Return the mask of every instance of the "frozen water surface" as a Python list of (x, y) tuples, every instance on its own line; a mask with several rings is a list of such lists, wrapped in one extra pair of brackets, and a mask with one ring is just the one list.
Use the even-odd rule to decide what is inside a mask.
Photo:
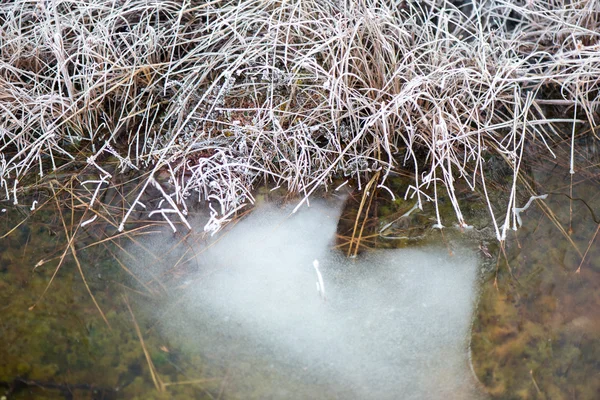
[[(339, 208), (319, 203), (314, 203), (291, 216), (290, 210), (267, 206), (260, 207), (209, 248), (195, 249), (201, 274), (191, 278), (182, 297), (158, 310), (164, 335), (185, 344), (186, 351), (199, 354), (206, 363), (227, 371), (225, 397), (235, 398), (446, 399), (483, 399), (471, 370), (468, 357), (470, 328), (476, 298), (477, 256), (466, 250), (455, 250), (452, 256), (445, 247), (438, 247), (374, 251), (354, 259), (347, 259), (331, 249), (339, 215)], [(324, 298), (317, 288), (318, 277), (312, 263), (317, 258), (324, 285)], [(159, 243), (149, 243), (155, 250)]]

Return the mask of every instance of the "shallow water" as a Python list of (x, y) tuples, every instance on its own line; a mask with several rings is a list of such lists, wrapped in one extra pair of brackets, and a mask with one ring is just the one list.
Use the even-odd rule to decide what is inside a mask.
[[(532, 183), (549, 195), (542, 207), (540, 203), (526, 212), (523, 227), (506, 242), (506, 257), (500, 256), (496, 270), (492, 270), (482, 288), (480, 303), (474, 325), (472, 342), (473, 364), (480, 380), (495, 398), (528, 399), (600, 399), (600, 257), (599, 235), (600, 221), (597, 217), (600, 212), (600, 170), (596, 164), (579, 163), (578, 173), (571, 176), (566, 168), (558, 168), (552, 160), (541, 159), (532, 173)], [(561, 193), (565, 193), (578, 200), (573, 200)]]
[[(77, 253), (83, 267), (87, 283), (110, 324), (109, 329), (91, 299), (72, 257), (68, 256), (58, 270), (58, 259), (63, 253), (65, 240), (57, 212), (51, 208), (28, 217), (29, 206), (18, 209), (12, 208), (0, 214), (1, 234), (12, 231), (10, 235), (0, 240), (0, 395), (10, 399), (81, 399), (186, 398), (202, 398), (205, 393), (201, 386), (181, 386), (170, 388), (170, 393), (158, 394), (154, 388), (142, 348), (131, 317), (124, 304), (123, 295), (131, 296), (131, 291), (123, 289), (120, 283), (126, 281), (123, 271), (110, 254), (114, 249), (100, 245), (85, 250), (86, 235), (82, 234)], [(181, 381), (189, 379), (187, 374), (199, 371), (176, 359), (178, 355), (161, 351), (169, 345), (158, 335), (147, 334), (145, 338), (151, 357), (159, 368), (165, 381)], [(134, 305), (141, 326), (149, 322)], [(26, 223), (14, 228), (24, 218), (28, 218)], [(130, 300), (135, 305), (135, 297)]]
[[(428, 231), (426, 241), (390, 240), (371, 235), (381, 224), (411, 208), (413, 204), (380, 200), (375, 206), (379, 217), (368, 221), (361, 249), (372, 246), (404, 249), (363, 252), (357, 259), (346, 260), (330, 247), (347, 241), (347, 229), (335, 225), (338, 214), (314, 203), (315, 216), (301, 223), (272, 207), (270, 216), (251, 216), (201, 254), (204, 243), (196, 237), (167, 234), (150, 240), (137, 236), (111, 244), (83, 248), (99, 239), (81, 234), (76, 248), (88, 284), (111, 327), (106, 325), (88, 293), (73, 258), (69, 254), (44, 295), (64, 249), (65, 235), (56, 210), (48, 206), (0, 241), (0, 394), (12, 399), (61, 398), (353, 398), (424, 398), (559, 398), (600, 399), (598, 380), (600, 352), (600, 269), (596, 220), (587, 206), (600, 215), (600, 195), (597, 164), (579, 168), (572, 185), (574, 201), (563, 195), (551, 194), (543, 205), (536, 203), (523, 214), (524, 227), (507, 241), (505, 260), (488, 235), (471, 234), (469, 239), (457, 240), (452, 230)], [(530, 169), (537, 192), (570, 193), (572, 182), (566, 168), (542, 160)], [(27, 215), (29, 205), (0, 212), (2, 235)], [(315, 288), (317, 277), (311, 261), (319, 259), (326, 294), (324, 302)], [(154, 389), (148, 359), (164, 385), (162, 393)], [(475, 203), (464, 211), (473, 221), (483, 210)], [(493, 258), (488, 260), (477, 248), (487, 245)], [(475, 375), (468, 369), (469, 342)], [(425, 242), (433, 245), (423, 256)], [(34, 269), (39, 260), (51, 260)], [(484, 277), (478, 293), (478, 277)], [(126, 307), (129, 301), (135, 320)], [(251, 234), (243, 225), (252, 224)], [(473, 310), (473, 331), (469, 335)], [(430, 221), (426, 215), (418, 223)]]

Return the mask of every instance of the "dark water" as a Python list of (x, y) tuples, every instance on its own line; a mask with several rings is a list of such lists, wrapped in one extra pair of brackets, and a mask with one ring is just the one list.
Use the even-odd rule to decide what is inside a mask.
[[(207, 368), (202, 355), (160, 333), (160, 318), (147, 310), (177, 296), (177, 291), (168, 289), (183, 281), (193, 267), (184, 262), (164, 275), (134, 279), (123, 267), (132, 263), (121, 251), (131, 239), (101, 242), (109, 232), (79, 231), (75, 247), (87, 284), (97, 303), (92, 300), (71, 251), (60, 261), (68, 241), (58, 211), (50, 205), (31, 216), (29, 205), (18, 208), (3, 206), (7, 211), (0, 213), (1, 235), (13, 230), (0, 243), (0, 395), (12, 399), (47, 398), (106, 399), (229, 398), (241, 396), (228, 389), (228, 368)], [(574, 176), (568, 175), (568, 168), (541, 160), (530, 167), (529, 182), (538, 194), (551, 193), (543, 205), (535, 203), (523, 215), (524, 226), (507, 240), (504, 251), (498, 248), (481, 225), (462, 242), (472, 249), (487, 248), (491, 258), (479, 253), (484, 260), (480, 298), (473, 325), (471, 347), (474, 370), (483, 388), (495, 399), (600, 399), (600, 261), (599, 233), (600, 193), (598, 163), (581, 164)], [(399, 201), (382, 200), (374, 204), (371, 218), (366, 220), (360, 248), (422, 246), (421, 234), (452, 251), (452, 234), (414, 227), (430, 223), (430, 215), (419, 216), (396, 227), (395, 233), (403, 237), (407, 229), (417, 229), (410, 234), (417, 240), (382, 239), (377, 233), (380, 226), (410, 209), (412, 204)], [(346, 250), (356, 214), (346, 210), (338, 231), (338, 245)], [(485, 212), (475, 199), (465, 212), (474, 220)], [(360, 199), (351, 199), (349, 209), (357, 210)], [(67, 221), (68, 236), (72, 215), (69, 210), (63, 216)], [(118, 253), (123, 266), (114, 261)], [(11, 230), (27, 216), (26, 222)], [(47, 261), (34, 269), (41, 259)]]

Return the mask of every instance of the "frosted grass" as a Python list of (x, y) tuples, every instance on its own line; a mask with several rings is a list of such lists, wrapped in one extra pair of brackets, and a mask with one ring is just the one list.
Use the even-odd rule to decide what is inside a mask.
[[(600, 91), (599, 13), (597, 1), (456, 2), (427, 0), (418, 2), (306, 0), (278, 1), (121, 0), (47, 1), (11, 0), (0, 3), (0, 192), (15, 205), (32, 184), (46, 188), (61, 170), (73, 171), (75, 186), (91, 180), (113, 182), (105, 163), (117, 164), (115, 175), (131, 171), (144, 177), (116, 224), (122, 231), (133, 213), (142, 208), (140, 200), (148, 190), (159, 189), (164, 200), (154, 212), (176, 230), (187, 227), (187, 208), (198, 201), (207, 204), (211, 215), (204, 228), (213, 233), (224, 227), (244, 205), (253, 203), (254, 185), (265, 180), (308, 198), (317, 190), (329, 187), (337, 176), (353, 179), (360, 191), (376, 172), (380, 178), (376, 185), (394, 197), (409, 197), (436, 204), (442, 191), (450, 199), (459, 225), (467, 226), (455, 190), (457, 179), (484, 192), (497, 238), (503, 240), (515, 220), (519, 199), (516, 184), (525, 147), (533, 143), (550, 150), (558, 135), (554, 122), (572, 123), (574, 136), (581, 123), (596, 127)], [(507, 200), (491, 204), (485, 174), (491, 154), (506, 162), (514, 177)], [(414, 183), (396, 194), (386, 185), (390, 174), (409, 167), (414, 175)], [(568, 111), (564, 118), (548, 119), (548, 106), (562, 106)], [(86, 199), (93, 208), (97, 191)], [(444, 226), (438, 209), (436, 227)]]

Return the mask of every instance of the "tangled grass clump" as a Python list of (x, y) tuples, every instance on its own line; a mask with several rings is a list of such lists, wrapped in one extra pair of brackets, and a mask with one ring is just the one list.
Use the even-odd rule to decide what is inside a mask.
[[(540, 142), (549, 149), (558, 134), (552, 123), (566, 121), (575, 125), (584, 121), (595, 129), (600, 101), (600, 11), (595, 0), (489, 1), (271, 0), (170, 0), (123, 0), (45, 1), (11, 0), (0, 4), (0, 185), (7, 199), (16, 203), (20, 194), (27, 189), (27, 177), (37, 172), (41, 178), (67, 166), (98, 175), (97, 188), (90, 190), (90, 208), (111, 177), (102, 163), (108, 156), (118, 161), (120, 171), (139, 170), (144, 179), (120, 221), (121, 230), (135, 208), (145, 207), (141, 197), (150, 186), (158, 189), (164, 199), (156, 209), (166, 219), (173, 214), (185, 224), (190, 200), (206, 201), (212, 211), (206, 230), (216, 231), (239, 209), (252, 200), (252, 188), (260, 181), (268, 181), (309, 198), (316, 189), (328, 187), (336, 176), (355, 179), (360, 189), (377, 172), (379, 188), (386, 189), (388, 175), (407, 165), (414, 171), (414, 182), (403, 195), (436, 203), (442, 189), (451, 200), (460, 226), (466, 225), (454, 188), (457, 178), (485, 192), (491, 217), (499, 240), (517, 223), (517, 180), (526, 143)], [(490, 154), (500, 155), (513, 172), (513, 185), (503, 210), (488, 200), (484, 170)], [(549, 106), (571, 107), (573, 111), (563, 119), (548, 119)], [(436, 225), (443, 225), (438, 211)]]

